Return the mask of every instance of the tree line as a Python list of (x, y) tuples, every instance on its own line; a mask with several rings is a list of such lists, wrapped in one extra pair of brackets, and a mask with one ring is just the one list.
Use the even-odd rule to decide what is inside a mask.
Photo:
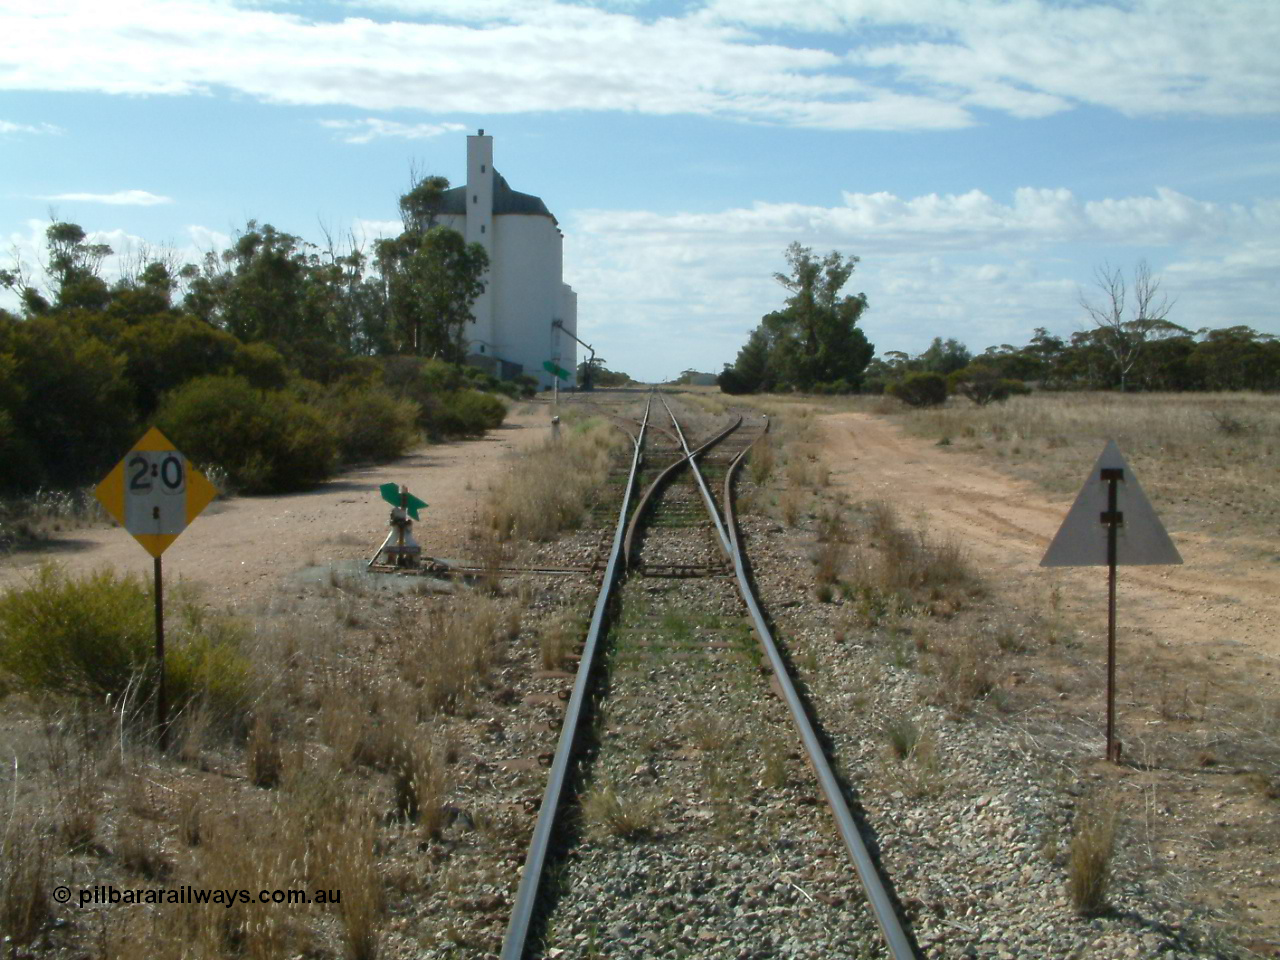
[(321, 247), (251, 219), (226, 250), (208, 252), (199, 264), (178, 264), (172, 254), (142, 250), (112, 283), (101, 274), (104, 261), (114, 252), (75, 223), (56, 221), (46, 230), (47, 262), (40, 276), (21, 262), (0, 272), (0, 284), (19, 295), (19, 312), (0, 310), (0, 491), (17, 494), (43, 486), (68, 487), (100, 478), (149, 423), (158, 423), (182, 450), (247, 492), (303, 487), (331, 473), (339, 463), (394, 457), (423, 435), (469, 435), (500, 423), (506, 406), (492, 394), (530, 391), (532, 380), (505, 384), (464, 365), (465, 328), (489, 262), (483, 248), (436, 222), (448, 180), (424, 176), (399, 198), (402, 233), (375, 241), (368, 253), (353, 242), (339, 250), (329, 237)]
[(1145, 263), (1139, 263), (1130, 277), (1108, 263), (1095, 272), (1095, 290), (1079, 295), (1080, 305), (1091, 326), (1061, 338), (1038, 326), (1025, 345), (999, 344), (976, 354), (956, 339), (937, 337), (918, 355), (890, 350), (878, 357), (855, 324), (867, 307), (865, 295), (839, 296), (858, 259), (833, 252), (821, 261), (797, 242), (786, 250), (791, 274), (774, 276), (791, 293), (782, 310), (765, 316), (718, 380), (727, 393), (794, 391), (888, 393), (916, 406), (939, 403), (956, 393), (984, 404), (1035, 388), (1049, 390), (1199, 391), (1280, 390), (1280, 338), (1243, 326), (1192, 329), (1169, 320), (1174, 307)]

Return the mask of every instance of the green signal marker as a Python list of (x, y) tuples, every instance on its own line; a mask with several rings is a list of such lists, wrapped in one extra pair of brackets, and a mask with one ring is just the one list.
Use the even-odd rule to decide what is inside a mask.
[[(394, 483), (384, 483), (379, 488), (382, 498), (387, 502), (396, 507), (401, 506), (401, 496), (399, 486)], [(430, 506), (426, 502), (410, 494), (405, 496), (405, 505), (411, 518), (415, 520), (421, 519), (417, 510)]]

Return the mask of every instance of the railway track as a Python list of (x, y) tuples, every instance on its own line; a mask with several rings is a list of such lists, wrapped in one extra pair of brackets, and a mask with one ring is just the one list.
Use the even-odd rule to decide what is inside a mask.
[(629, 432), (635, 445), (599, 590), (501, 951), (504, 960), (548, 956), (831, 956), (908, 958), (918, 956), (861, 836), (754, 594), (732, 514), (733, 473), (767, 422), (735, 415), (712, 425), (683, 426), (663, 399), (651, 397)]

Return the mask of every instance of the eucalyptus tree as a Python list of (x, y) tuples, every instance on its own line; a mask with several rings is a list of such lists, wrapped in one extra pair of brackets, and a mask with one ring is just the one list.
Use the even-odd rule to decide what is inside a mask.
[(399, 351), (458, 363), (465, 359), (465, 325), (472, 320), (472, 306), (484, 289), (483, 277), (489, 266), (489, 257), (480, 243), (467, 244), (461, 232), (436, 223), (448, 181), (444, 177), (424, 177), (399, 199), (404, 230), (399, 236), (375, 242), (374, 259), (382, 280), (387, 320)]
[(819, 260), (811, 249), (794, 241), (785, 252), (791, 273), (776, 273), (773, 278), (790, 293), (783, 308), (764, 317), (763, 324), (772, 339), (771, 364), (781, 382), (799, 389), (808, 389), (816, 384), (841, 382), (856, 390), (875, 350), (857, 324), (867, 306), (866, 294), (847, 295), (840, 293), (853, 274), (859, 258), (833, 251)]
[(1095, 326), (1095, 341), (1110, 357), (1114, 365), (1122, 392), (1127, 388), (1129, 375), (1147, 343), (1163, 327), (1172, 307), (1172, 302), (1161, 291), (1161, 279), (1153, 277), (1146, 261), (1138, 261), (1131, 286), (1120, 269), (1107, 263), (1095, 270), (1095, 282), (1099, 296), (1092, 300), (1080, 292), (1078, 300)]

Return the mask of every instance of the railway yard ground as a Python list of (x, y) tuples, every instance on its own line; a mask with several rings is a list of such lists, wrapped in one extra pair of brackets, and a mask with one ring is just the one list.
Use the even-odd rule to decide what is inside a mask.
[[(1280, 546), (1276, 545), (1280, 400), (1239, 395), (1185, 399), (1031, 396), (998, 407), (903, 413), (870, 399), (732, 398), (697, 390), (668, 394), (694, 440), (726, 427), (735, 411), (771, 428), (749, 456), (736, 488), (740, 529), (759, 598), (919, 956), (980, 958), (1280, 957)], [(504, 427), (479, 441), (430, 446), (396, 463), (354, 470), (306, 494), (220, 500), (165, 553), (176, 624), (214, 624), (239, 647), (249, 707), (227, 713), (193, 702), (176, 723), (176, 745), (163, 756), (110, 705), (9, 694), (0, 706), (0, 804), (4, 819), (0, 898), (15, 957), (130, 957), (145, 939), (151, 956), (433, 958), (498, 956), (613, 526), (630, 446), (623, 420), (641, 415), (643, 391), (562, 400), (563, 423), (553, 441), (550, 403), (517, 404)], [(728, 577), (630, 576), (624, 581), (572, 803), (548, 877), (531, 957), (865, 958), (889, 956)], [(1038, 561), (1107, 437), (1114, 434), (1184, 557), (1183, 567), (1120, 568), (1119, 765), (1103, 762), (1106, 612), (1105, 569), (1041, 570)], [(341, 888), (341, 906), (62, 906), (35, 893), (98, 884), (120, 887)], [(376, 486), (393, 479), (431, 504), (416, 532), (429, 555), (473, 563), (482, 573), (454, 581), (366, 574), (363, 566), (387, 529)], [(71, 529), (0, 561), (0, 587), (22, 586), (51, 558), (74, 576), (103, 567), (147, 573), (151, 561), (122, 529)], [(645, 564), (719, 562), (692, 483), (672, 480), (668, 509), (644, 537)]]

